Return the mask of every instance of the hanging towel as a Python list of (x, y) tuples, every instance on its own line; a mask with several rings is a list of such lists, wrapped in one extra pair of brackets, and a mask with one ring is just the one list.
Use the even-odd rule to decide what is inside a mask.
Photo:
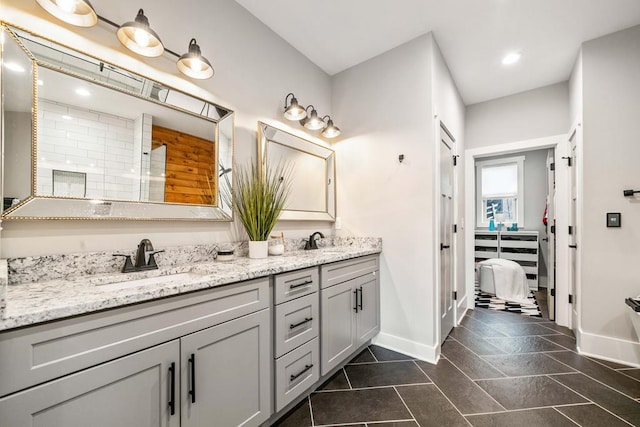
[(525, 304), (531, 303), (526, 299), (529, 295), (529, 289), (525, 271), (520, 264), (510, 260), (494, 258), (480, 262), (481, 266), (491, 266), (493, 272), (493, 276), (495, 292), (496, 297), (505, 300)]

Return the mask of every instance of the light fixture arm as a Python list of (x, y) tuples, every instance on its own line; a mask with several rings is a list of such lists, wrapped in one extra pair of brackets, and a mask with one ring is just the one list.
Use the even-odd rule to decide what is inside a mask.
[(289, 96), (291, 96), (293, 100), (294, 97), (295, 99), (295, 95), (292, 93), (290, 93), (286, 95), (285, 100), (285, 109), (288, 105), (289, 100)]

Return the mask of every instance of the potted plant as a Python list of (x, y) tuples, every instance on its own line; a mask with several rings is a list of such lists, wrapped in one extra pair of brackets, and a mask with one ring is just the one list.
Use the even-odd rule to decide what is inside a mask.
[(250, 166), (234, 169), (232, 189), (225, 185), (226, 190), (222, 192), (224, 201), (230, 205), (242, 224), (249, 238), (249, 258), (266, 258), (268, 250), (268, 238), (280, 215), (289, 195), (290, 187), (291, 167), (283, 162), (274, 167), (266, 165), (263, 172), (252, 162)]

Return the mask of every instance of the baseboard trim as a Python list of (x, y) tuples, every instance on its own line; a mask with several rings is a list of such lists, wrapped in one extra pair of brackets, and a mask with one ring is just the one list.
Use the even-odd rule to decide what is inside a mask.
[(586, 356), (590, 356), (609, 361), (633, 366), (640, 367), (640, 343), (636, 342), (579, 331), (578, 336), (578, 349), (579, 353)]
[(438, 361), (440, 354), (440, 346), (433, 347), (403, 338), (382, 332), (372, 339), (372, 343), (381, 347), (408, 355), (409, 356), (434, 364)]
[(468, 295), (465, 295), (458, 303), (456, 309), (456, 317), (457, 317), (456, 321), (455, 326), (459, 325), (461, 321), (466, 315), (468, 309), (467, 304)]

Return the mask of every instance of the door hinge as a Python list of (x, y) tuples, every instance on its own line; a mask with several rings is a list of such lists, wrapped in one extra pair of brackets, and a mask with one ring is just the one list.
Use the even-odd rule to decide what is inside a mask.
[(555, 288), (552, 288), (550, 291), (550, 295), (553, 297), (555, 297)]
[(568, 295), (568, 300), (570, 304), (573, 304), (573, 295), (571, 294)]
[(563, 158), (562, 156), (562, 159), (566, 159), (567, 160), (567, 164), (570, 168), (572, 165), (572, 157), (568, 156), (564, 156)]
[(453, 291), (453, 300), (456, 301), (457, 301), (457, 291)]
[(457, 224), (453, 224), (453, 233), (457, 233)]
[(550, 163), (550, 169), (551, 171), (555, 171), (555, 163)]
[(568, 234), (571, 235), (573, 234), (573, 228), (572, 226), (568, 226)]
[(457, 158), (460, 156), (458, 155), (454, 155), (452, 156), (453, 158), (453, 165), (456, 166), (457, 166)]
[(555, 234), (555, 225), (552, 225), (550, 229), (551, 233), (554, 234)]

